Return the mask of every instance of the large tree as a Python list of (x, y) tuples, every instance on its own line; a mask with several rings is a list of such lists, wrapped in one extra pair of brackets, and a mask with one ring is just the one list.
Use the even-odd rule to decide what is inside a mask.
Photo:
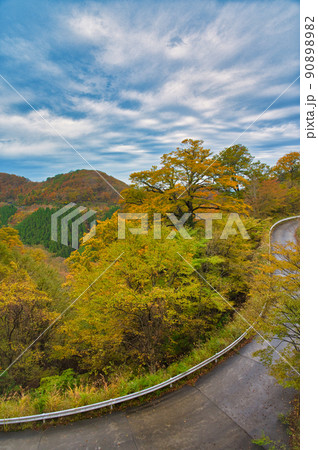
[(233, 168), (225, 167), (215, 155), (210, 150), (203, 147), (203, 141), (187, 139), (182, 142), (182, 147), (178, 147), (175, 151), (162, 155), (160, 167), (154, 166), (149, 170), (136, 172), (131, 175), (132, 187), (122, 192), (126, 211), (143, 212), (171, 212), (180, 217), (185, 213), (190, 213), (192, 220), (195, 213), (201, 212), (226, 211), (234, 211), (240, 213), (248, 213), (248, 207), (243, 201), (230, 195), (238, 185), (244, 185), (246, 182), (245, 178), (235, 172)]
[[(236, 184), (233, 188), (234, 195), (240, 198), (243, 198), (244, 192), (249, 185), (257, 180), (261, 180), (266, 179), (270, 168), (265, 164), (257, 160), (253, 157), (245, 146), (238, 144), (222, 150), (218, 156), (218, 160), (221, 164), (223, 166), (227, 168), (227, 173)], [(243, 184), (241, 181), (242, 177), (244, 180)]]

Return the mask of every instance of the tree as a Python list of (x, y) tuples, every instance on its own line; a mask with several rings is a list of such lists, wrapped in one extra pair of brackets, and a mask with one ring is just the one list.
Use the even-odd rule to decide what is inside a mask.
[(279, 348), (279, 351), (284, 358), (278, 357), (273, 348), (269, 346), (265, 349), (258, 352), (262, 360), (270, 369), (271, 374), (285, 387), (290, 387), (299, 388), (299, 374), (300, 338), (300, 299), (299, 295), (300, 289), (299, 272), (300, 268), (299, 253), (299, 244), (289, 243), (286, 247), (279, 245), (275, 245), (273, 251), (273, 255), (269, 257), (269, 263), (260, 265), (253, 281), (253, 287), (250, 295), (257, 302), (259, 301), (266, 304), (266, 312), (263, 317), (259, 320), (257, 327), (265, 338), (269, 341), (275, 337), (284, 342), (285, 346), (283, 349)]
[(278, 160), (275, 166), (272, 167), (271, 172), (273, 176), (277, 177), (280, 182), (286, 183), (288, 187), (292, 187), (300, 183), (300, 152), (292, 152), (285, 155)]
[(19, 247), (21, 248), (22, 247), (22, 243), (20, 240), (19, 236), (18, 231), (13, 228), (9, 227), (4, 227), (0, 228), (0, 242), (4, 242), (9, 248)]
[(14, 205), (5, 205), (1, 207), (0, 208), (0, 226), (6, 225), (5, 226), (9, 225), (8, 224), (8, 221), (12, 215), (13, 216), (16, 213), (17, 209)]
[(203, 141), (187, 139), (182, 142), (183, 147), (162, 156), (161, 161), (161, 167), (154, 166), (149, 170), (131, 174), (132, 187), (122, 192), (124, 199), (124, 207), (125, 211), (144, 212), (172, 212), (179, 218), (185, 213), (190, 213), (189, 223), (193, 222), (194, 214), (198, 212), (219, 210), (240, 212), (247, 214), (249, 209), (244, 202), (228, 194), (239, 184), (245, 184), (245, 179), (239, 175), (235, 174), (233, 169), (223, 166), (210, 150), (202, 147)]
[[(228, 168), (227, 174), (232, 177), (233, 181), (237, 181), (237, 185), (233, 189), (235, 194), (241, 198), (244, 191), (249, 185), (252, 180), (257, 179), (265, 178), (269, 170), (269, 166), (259, 161), (254, 162), (254, 158), (245, 146), (244, 146), (238, 144), (225, 149), (218, 154), (218, 159), (223, 166)], [(242, 177), (245, 181), (240, 183), (237, 176)]]
[[(57, 270), (47, 263), (47, 255), (41, 249), (26, 249), (19, 239), (17, 230), (9, 227), (2, 227), (0, 233), (0, 373), (6, 369), (41, 333), (54, 319), (57, 315), (56, 311), (65, 309), (66, 293), (62, 286), (62, 280)], [(51, 343), (50, 333), (45, 333), (41, 339), (37, 342), (6, 372), (0, 377), (0, 390), (15, 389), (17, 385), (28, 386), (35, 386), (43, 373), (48, 374), (56, 369), (52, 366), (48, 368), (49, 347)]]
[(299, 183), (299, 153), (293, 152), (280, 158), (274, 166), (268, 171), (262, 169), (262, 164), (252, 167), (250, 182), (244, 193), (244, 200), (252, 207), (254, 216), (264, 218), (270, 216), (281, 216), (294, 215), (299, 213), (299, 198), (300, 194)]
[(204, 337), (215, 328), (229, 307), (216, 293), (211, 291), (200, 279), (190, 266), (185, 263), (178, 253), (182, 254), (189, 262), (194, 264), (195, 242), (176, 237), (171, 240), (165, 238), (172, 230), (163, 227), (161, 239), (153, 239), (151, 232), (147, 235), (137, 235), (127, 234), (126, 240), (105, 241), (114, 220), (110, 219), (100, 224), (95, 237), (88, 241), (82, 253), (76, 252), (71, 257), (72, 264), (70, 285), (74, 299), (101, 274), (120, 254), (125, 253), (90, 289), (74, 306), (71, 319), (61, 329), (63, 344), (56, 347), (56, 356), (69, 358), (78, 363), (81, 369), (106, 373), (114, 366), (127, 365), (138, 371), (144, 368), (152, 371), (174, 360), (180, 355), (190, 350), (194, 344)]
[[(71, 246), (66, 246), (58, 242), (53, 241), (51, 238), (51, 215), (56, 212), (59, 208), (43, 208), (41, 207), (34, 212), (23, 219), (17, 226), (22, 242), (28, 245), (42, 245), (51, 252), (56, 254), (57, 256), (68, 257), (73, 250)], [(86, 231), (86, 223), (81, 223), (78, 229), (80, 239)], [(71, 232), (72, 220), (68, 224), (68, 242), (71, 243)], [(60, 220), (72, 210), (68, 210), (58, 219)], [(60, 237), (61, 227), (59, 225), (58, 230), (59, 239)], [(76, 206), (72, 208), (75, 210)], [(74, 221), (77, 218), (73, 218)]]
[(6, 243), (0, 240), (0, 282), (13, 270), (14, 262), (14, 256), (12, 251), (6, 244)]
[(252, 164), (254, 157), (251, 155), (246, 147), (238, 144), (225, 149), (219, 153), (218, 159), (222, 165), (227, 167), (232, 168), (234, 173), (246, 177), (249, 172), (251, 164)]
[(203, 253), (207, 258), (203, 257), (201, 269), (206, 279), (228, 300), (232, 302), (235, 307), (241, 307), (247, 299), (251, 284), (251, 276), (258, 253), (257, 249), (261, 243), (264, 230), (264, 223), (253, 218), (249, 218), (244, 221), (245, 227), (251, 239), (243, 240), (240, 234), (229, 236), (228, 239), (219, 239), (222, 233), (225, 225), (225, 220), (220, 221), (216, 221), (213, 230), (213, 238), (207, 242), (203, 249)]
[[(20, 269), (11, 272), (0, 284), (0, 371), (5, 370), (26, 347), (33, 342), (50, 323), (56, 317), (56, 313), (49, 311), (50, 303), (49, 297), (44, 293), (38, 290), (29, 275), (24, 271)], [(45, 344), (49, 338), (49, 333), (47, 333), (36, 343), (32, 346), (27, 355), (19, 360), (1, 380), (1, 384), (5, 386), (8, 382), (25, 385), (29, 383), (37, 380), (38, 376), (40, 360), (43, 355)]]
[(287, 211), (288, 195), (288, 188), (280, 183), (276, 179), (272, 178), (261, 181), (258, 180), (255, 184), (251, 183), (245, 194), (246, 201), (252, 206), (253, 210), (254, 216), (264, 218), (278, 215), (288, 215), (290, 211)]

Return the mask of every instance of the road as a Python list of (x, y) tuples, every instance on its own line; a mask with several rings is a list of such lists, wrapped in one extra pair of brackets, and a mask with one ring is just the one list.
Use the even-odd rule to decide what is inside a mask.
[[(276, 383), (274, 379), (268, 375), (267, 370), (252, 353), (262, 346), (255, 340), (242, 348), (212, 371), (199, 378), (194, 385), (186, 385), (177, 391), (165, 394), (161, 398), (138, 407), (92, 419), (86, 419), (63, 426), (51, 427), (44, 431), (27, 430), (18, 432), (0, 433), (0, 449), (12, 450), (21, 449), (33, 450), (80, 449), (94, 450), (101, 449), (140, 449), (144, 450), (169, 449), (189, 449), (244, 450), (261, 448), (252, 444), (252, 439), (260, 437), (263, 431), (273, 439), (288, 443), (287, 432), (277, 416), (281, 413), (287, 413), (294, 391), (284, 389)], [(272, 232), (272, 241), (284, 243), (293, 239), (298, 223), (294, 221), (290, 223), (283, 223)], [(272, 341), (278, 348), (281, 343)]]
[(295, 232), (296, 230), (299, 225), (299, 219), (295, 219), (295, 220), (283, 222), (278, 225), (273, 229), (271, 239), (272, 243), (277, 243), (281, 244), (286, 245), (288, 241), (295, 241)]

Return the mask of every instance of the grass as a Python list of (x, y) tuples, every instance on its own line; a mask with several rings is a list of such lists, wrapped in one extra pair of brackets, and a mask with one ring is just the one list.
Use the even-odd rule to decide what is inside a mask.
[(292, 409), (286, 419), (286, 422), (288, 426), (288, 432), (290, 436), (290, 448), (293, 450), (299, 450), (300, 448), (300, 400), (298, 395), (293, 401), (292, 404)]
[[(169, 379), (185, 371), (207, 359), (226, 347), (241, 335), (247, 329), (247, 324), (236, 314), (233, 320), (222, 329), (218, 329), (206, 342), (195, 348), (189, 353), (167, 367), (159, 369), (154, 373), (146, 373), (133, 377), (129, 371), (118, 373), (106, 383), (93, 384), (89, 381), (61, 387), (59, 383), (53, 384), (47, 389), (38, 389), (31, 391), (24, 391), (0, 397), (0, 418), (19, 417), (74, 408), (100, 402), (132, 393), (153, 386)], [(86, 417), (94, 417), (110, 410), (109, 408), (104, 408), (84, 414), (69, 416), (65, 418), (50, 421), (50, 423), (65, 423)], [(252, 323), (262, 309), (262, 305), (258, 305), (252, 302), (247, 302), (241, 313)], [(204, 373), (217, 363), (215, 362), (174, 384), (172, 389), (197, 378), (199, 374)], [(32, 422), (26, 424), (6, 426), (1, 428), (8, 430), (40, 427), (41, 423)], [(168, 387), (146, 396), (147, 400), (156, 398), (171, 389)], [(130, 406), (139, 404), (145, 400), (145, 396), (128, 402)], [(128, 403), (116, 405), (116, 409), (122, 409), (128, 406)], [(233, 353), (233, 351), (227, 354), (223, 359)]]
[[(300, 450), (300, 407), (299, 396), (294, 398), (292, 404), (292, 408), (287, 416), (282, 415), (281, 418), (282, 422), (288, 427), (289, 440), (289, 444), (288, 448), (292, 450)], [(287, 450), (287, 446), (279, 441), (275, 441), (271, 439), (263, 433), (261, 438), (252, 440), (252, 442), (257, 445), (263, 448), (265, 447), (269, 450)]]
[[(38, 389), (31, 391), (24, 391), (0, 397), (0, 418), (19, 417), (68, 409), (100, 402), (110, 399), (126, 395), (153, 386), (162, 382), (189, 369), (195, 365), (210, 357), (230, 344), (245, 331), (245, 327), (240, 325), (234, 320), (203, 344), (196, 348), (183, 358), (164, 369), (160, 369), (154, 373), (146, 373), (142, 375), (133, 377), (128, 373), (119, 373), (107, 383), (105, 382), (102, 386), (94, 384), (84, 383), (80, 383), (72, 387), (59, 387), (53, 384), (47, 389)], [(28, 423), (17, 426), (6, 426), (1, 428), (8, 430), (34, 427), (34, 423)], [(151, 396), (156, 397), (162, 394), (161, 390)], [(191, 378), (197, 377), (199, 373), (194, 373)], [(66, 419), (74, 420), (74, 416)], [(144, 400), (138, 399), (137, 404)], [(184, 384), (186, 380), (177, 385)]]

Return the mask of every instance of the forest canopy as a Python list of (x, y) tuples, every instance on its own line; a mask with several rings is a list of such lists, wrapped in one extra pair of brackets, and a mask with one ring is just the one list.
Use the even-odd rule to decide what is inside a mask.
[[(13, 227), (7, 225), (19, 211), (19, 204), (0, 206), (0, 319), (2, 323), (0, 353), (0, 404), (20, 405), (26, 394), (33, 412), (42, 412), (58, 406), (52, 406), (50, 400), (53, 390), (58, 405), (68, 397), (67, 407), (77, 405), (75, 392), (93, 392), (103, 397), (120, 391), (118, 377), (127, 385), (142, 376), (149, 377), (169, 372), (186, 358), (197, 358), (200, 352), (215, 351), (238, 336), (245, 328), (237, 319), (236, 311), (244, 311), (256, 319), (269, 285), (273, 292), (271, 303), (285, 310), (287, 296), (277, 295), (269, 276), (275, 272), (275, 261), (264, 263), (264, 253), (268, 252), (268, 230), (274, 220), (299, 213), (299, 153), (293, 152), (280, 158), (273, 167), (256, 160), (245, 146), (235, 145), (216, 154), (204, 147), (203, 141), (187, 139), (176, 150), (162, 156), (159, 166), (131, 174), (131, 186), (122, 186), (123, 200), (100, 211), (96, 234), (74, 251), (50, 239), (51, 214), (60, 207), (56, 204), (38, 208)], [(118, 212), (162, 213), (161, 237), (154, 239), (153, 224), (150, 220), (148, 233), (136, 235), (126, 231), (126, 239), (118, 239)], [(250, 238), (244, 240), (240, 234), (232, 234), (226, 239), (220, 239), (229, 213), (238, 213)], [(178, 218), (190, 214), (185, 226), (191, 239), (184, 239), (179, 232), (173, 239), (166, 239), (174, 227), (165, 216), (171, 212)], [(224, 213), (214, 225), (212, 239), (206, 239), (203, 224), (195, 218), (196, 213)], [(19, 179), (16, 188), (21, 189), (28, 181)], [(20, 358), (21, 352), (34, 341), (34, 345)], [(54, 177), (54, 183), (65, 183), (65, 178)], [(68, 259), (53, 258), (51, 252)], [(257, 300), (251, 307), (251, 293)], [(81, 237), (89, 230), (83, 226)], [(287, 258), (295, 260), (294, 254), (289, 253)], [(104, 386), (115, 386), (113, 392)], [(264, 321), (264, 333), (268, 332)], [(38, 338), (49, 327), (48, 331)]]

